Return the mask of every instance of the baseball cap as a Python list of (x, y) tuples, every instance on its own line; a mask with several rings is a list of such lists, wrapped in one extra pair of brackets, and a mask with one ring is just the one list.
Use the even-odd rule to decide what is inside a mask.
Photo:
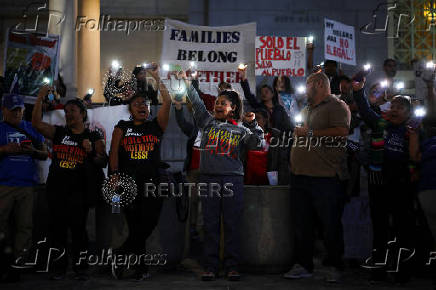
[(6, 107), (8, 110), (12, 110), (18, 107), (24, 108), (24, 101), (22, 97), (18, 95), (14, 94), (4, 94), (2, 100), (2, 107)]

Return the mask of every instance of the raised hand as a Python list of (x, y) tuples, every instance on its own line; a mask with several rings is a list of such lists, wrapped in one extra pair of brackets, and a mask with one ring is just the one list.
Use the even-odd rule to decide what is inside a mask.
[(255, 114), (252, 112), (248, 112), (244, 114), (243, 121), (246, 123), (251, 123), (255, 118)]

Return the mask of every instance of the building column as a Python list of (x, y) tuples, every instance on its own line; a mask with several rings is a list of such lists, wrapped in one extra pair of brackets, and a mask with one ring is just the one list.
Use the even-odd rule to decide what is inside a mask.
[(49, 34), (60, 35), (60, 51), (58, 68), (60, 73), (67, 88), (66, 100), (77, 97), (77, 40), (77, 34), (74, 28), (77, 12), (77, 0), (49, 0), (49, 7), (50, 11), (60, 12), (65, 17), (62, 23), (56, 24), (60, 19), (57, 17), (50, 18), (49, 29)]
[[(100, 32), (98, 28), (98, 24), (100, 15), (100, 0), (78, 0), (78, 16), (75, 20), (75, 24), (74, 29), (78, 32), (77, 53), (77, 74), (78, 96), (81, 98), (86, 95), (88, 89), (93, 87), (94, 91), (93, 102), (104, 102), (104, 98), (102, 92), (102, 86), (100, 72)], [(84, 22), (81, 26), (79, 22)]]

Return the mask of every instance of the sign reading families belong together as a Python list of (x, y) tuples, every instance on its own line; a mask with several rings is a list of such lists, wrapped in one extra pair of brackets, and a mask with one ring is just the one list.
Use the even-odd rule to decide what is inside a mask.
[(232, 26), (213, 27), (192, 25), (181, 22), (176, 20), (166, 19), (166, 29), (163, 33), (163, 39), (161, 63), (170, 65), (170, 70), (175, 70), (188, 69), (191, 62), (195, 63), (195, 70), (197, 71), (200, 83), (200, 88), (205, 91), (209, 91), (216, 93), (215, 87), (219, 82), (224, 81), (234, 84), (240, 81), (237, 71), (237, 68), (240, 63), (252, 63), (254, 59), (254, 43), (256, 35), (256, 23), (250, 23)]

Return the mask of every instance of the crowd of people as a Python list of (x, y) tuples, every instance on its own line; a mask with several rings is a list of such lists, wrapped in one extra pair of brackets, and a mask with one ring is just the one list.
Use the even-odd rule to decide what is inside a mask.
[[(315, 229), (320, 229), (326, 253), (323, 263), (327, 268), (326, 282), (338, 282), (344, 269), (344, 237), (341, 220), (345, 205), (350, 196), (358, 195), (362, 167), (367, 173), (370, 208), (373, 230), (373, 253), (364, 266), (371, 269), (371, 280), (385, 280), (387, 273), (385, 257), (391, 240), (396, 240), (396, 249), (423, 250), (417, 234), (416, 207), (422, 208), (430, 232), (436, 236), (436, 221), (432, 207), (436, 196), (436, 121), (433, 79), (427, 81), (428, 89), (427, 99), (421, 104), (395, 90), (396, 61), (388, 58), (384, 64), (385, 81), (346, 76), (338, 70), (336, 61), (326, 60), (323, 67), (316, 67), (306, 80), (306, 93), (296, 93), (288, 76), (274, 78), (272, 86), (261, 85), (258, 98), (250, 89), (245, 68), (239, 69), (243, 96), (239, 95), (228, 82), (220, 82), (216, 96), (201, 92), (198, 79), (189, 72), (179, 71), (173, 76), (186, 84), (187, 92), (187, 108), (192, 115), (192, 122), (186, 119), (182, 102), (177, 96), (173, 99), (161, 79), (158, 65), (134, 67), (132, 80), (127, 88), (119, 85), (118, 72), (112, 74), (107, 85), (116, 87), (119, 91), (105, 88), (105, 97), (111, 105), (127, 104), (130, 120), (120, 120), (114, 129), (109, 154), (105, 149), (104, 139), (100, 132), (87, 128), (87, 105), (80, 99), (69, 100), (62, 107), (65, 113), (65, 126), (55, 126), (42, 121), (44, 105), (54, 89), (47, 85), (41, 87), (29, 122), (23, 120), (24, 102), (18, 94), (4, 94), (2, 100), (3, 120), (0, 125), (0, 234), (3, 241), (9, 240), (14, 253), (5, 273), (17, 273), (12, 266), (32, 243), (32, 189), (37, 182), (36, 160), (46, 159), (49, 154), (52, 159), (46, 184), (50, 222), (50, 241), (54, 248), (66, 250), (67, 254), (50, 264), (51, 278), (55, 280), (65, 279), (69, 256), (77, 279), (87, 279), (87, 266), (79, 261), (79, 253), (87, 248), (86, 225), (90, 199), (101, 187), (103, 176), (102, 169), (108, 166), (108, 175), (115, 183), (121, 172), (133, 178), (138, 187), (138, 196), (124, 211), (129, 230), (128, 240), (113, 253), (140, 255), (146, 252), (145, 243), (158, 223), (162, 208), (162, 198), (143, 195), (145, 183), (160, 184), (160, 169), (165, 167), (160, 156), (160, 145), (170, 117), (171, 103), (175, 108), (175, 116), (178, 126), (188, 138), (184, 170), (189, 182), (220, 185), (221, 190), (214, 196), (191, 195), (190, 234), (194, 235), (199, 216), (203, 218), (203, 281), (215, 280), (220, 270), (220, 241), (224, 233), (224, 267), (228, 280), (240, 280), (240, 235), (244, 188), (255, 152), (265, 152), (264, 164), (255, 164), (265, 168), (261, 173), (265, 180), (267, 172), (278, 171), (278, 184), (290, 184), (291, 206), (295, 229), (295, 244), (292, 267), (283, 277), (291, 279), (308, 278), (313, 276)], [(412, 275), (414, 266), (423, 261), (400, 260), (399, 271), (393, 274), (396, 282), (407, 282)], [(134, 279), (141, 281), (150, 277), (147, 265), (137, 265)], [(413, 115), (417, 105), (425, 105), (428, 114), (424, 117)], [(155, 117), (150, 117), (150, 105), (158, 105), (158, 90), (161, 97), (159, 111)], [(116, 266), (112, 273), (121, 280), (125, 269)], [(232, 184), (232, 195), (227, 197), (224, 190), (228, 183)], [(68, 230), (71, 230), (71, 252), (67, 245)], [(51, 140), (51, 153), (46, 149), (45, 140)], [(90, 166), (100, 172), (97, 177), (90, 173)], [(14, 229), (7, 229), (10, 219), (14, 220)], [(274, 146), (274, 138), (287, 146)], [(114, 92), (123, 94), (123, 98), (112, 96)], [(89, 189), (90, 183), (97, 185), (91, 193)], [(147, 79), (147, 74), (151, 74), (153, 85)]]

